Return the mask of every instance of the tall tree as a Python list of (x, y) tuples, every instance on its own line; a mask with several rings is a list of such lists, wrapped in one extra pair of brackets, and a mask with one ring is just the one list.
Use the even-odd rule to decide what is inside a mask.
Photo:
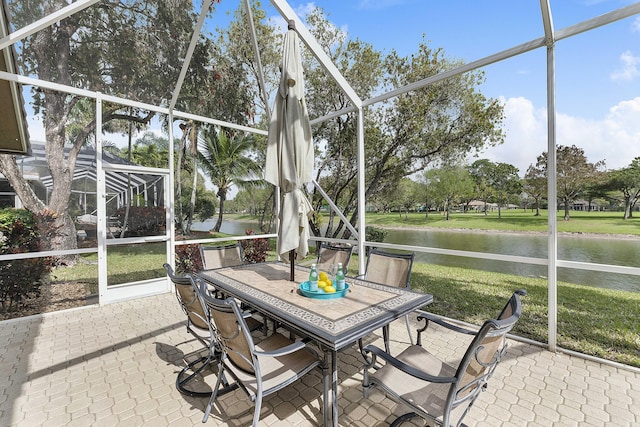
[[(356, 139), (357, 115), (350, 113), (324, 122), (313, 129), (314, 140), (318, 148), (325, 147), (318, 152), (316, 164), (316, 179), (334, 202), (338, 205), (347, 217), (355, 205), (357, 198), (355, 185), (358, 168)], [(382, 55), (370, 45), (359, 40), (348, 40), (345, 33), (328, 21), (322, 9), (316, 8), (306, 17), (310, 30), (357, 93), (364, 98), (371, 97), (380, 86), (380, 80), (383, 75)], [(304, 58), (306, 99), (310, 117), (320, 117), (349, 106), (350, 102), (346, 95), (327, 72), (311, 55), (307, 54)], [(365, 144), (375, 145), (375, 141), (381, 134), (373, 118), (367, 117)], [(326, 235), (335, 237), (340, 233), (344, 225), (340, 221), (336, 224), (337, 216), (331, 211), (326, 226)], [(377, 188), (393, 188), (401, 177), (397, 175), (388, 179)], [(314, 189), (313, 201), (317, 210), (323, 204), (323, 200), (319, 193)], [(370, 192), (366, 200), (372, 200), (376, 192)]]
[(440, 168), (427, 170), (424, 177), (429, 181), (428, 190), (433, 200), (437, 201), (442, 205), (446, 220), (450, 220), (450, 212), (452, 207), (473, 193), (474, 186), (474, 182), (467, 168), (457, 164), (450, 164)]
[(406, 220), (408, 219), (408, 212), (418, 204), (422, 198), (422, 194), (418, 191), (424, 189), (417, 183), (408, 178), (402, 178), (396, 187), (395, 185), (394, 190), (391, 194), (390, 192), (391, 202), (402, 216), (403, 212)]
[[(253, 102), (246, 110), (241, 110), (250, 121), (261, 121), (266, 128), (270, 117), (264, 115), (269, 109), (270, 102), (268, 98), (269, 94), (274, 94), (279, 82), (280, 74), (278, 68), (281, 58), (281, 36), (266, 17), (266, 13), (258, 0), (251, 0), (250, 4), (257, 41), (260, 51), (260, 68), (250, 35), (251, 30), (244, 2), (239, 2), (239, 6), (234, 13), (233, 19), (225, 29), (219, 29), (220, 33), (217, 45), (220, 52), (232, 63), (237, 67), (243, 70), (246, 88), (246, 93)], [(260, 73), (264, 79), (265, 87), (261, 86)], [(265, 120), (260, 120), (263, 116)]]
[(535, 212), (534, 216), (540, 216), (540, 206), (542, 199), (547, 195), (547, 181), (544, 169), (531, 165), (528, 168), (523, 181), (523, 189), (530, 197), (534, 199), (535, 207)]
[[(193, 30), (196, 18), (191, 0), (175, 0), (168, 2), (161, 0), (106, 0), (42, 30), (26, 39), (19, 50), (24, 73), (44, 80), (131, 98), (159, 105), (170, 97), (183, 61), (180, 52), (185, 52)], [(34, 105), (37, 113), (42, 112), (46, 138), (46, 156), (52, 179), (52, 191), (46, 203), (38, 199), (21, 174), (14, 156), (0, 155), (0, 170), (7, 178), (26, 208), (34, 212), (40, 212), (46, 209), (55, 215), (58, 233), (51, 242), (54, 249), (73, 249), (77, 247), (75, 228), (68, 209), (76, 160), (81, 148), (90, 141), (96, 130), (94, 114), (72, 133), (67, 130), (73, 116), (78, 116), (78, 107), (82, 105), (82, 97), (49, 90), (34, 90)], [(30, 24), (38, 16), (50, 14), (68, 5), (67, 0), (53, 0), (42, 2), (20, 0), (11, 2), (12, 15), (17, 28)], [(143, 125), (148, 123), (154, 114), (103, 102), (102, 122), (106, 125), (115, 120), (127, 120)], [(206, 57), (194, 55), (193, 67)]]
[[(369, 199), (388, 183), (421, 172), (435, 161), (456, 159), (490, 144), (500, 144), (504, 137), (500, 125), (503, 118), (503, 108), (497, 100), (487, 98), (476, 89), (485, 80), (481, 72), (471, 72), (451, 78), (399, 96), (389, 101), (368, 107), (365, 121), (365, 197)], [(320, 10), (316, 10), (307, 19), (312, 31), (362, 99), (370, 98), (377, 92), (399, 87), (449, 70), (460, 64), (447, 58), (441, 49), (432, 49), (424, 41), (413, 54), (405, 57), (394, 51), (384, 55), (360, 40), (347, 40), (346, 35), (331, 25)], [(318, 146), (328, 144), (319, 162), (318, 177), (323, 177), (322, 186), (331, 189), (331, 196), (339, 205), (353, 224), (357, 218), (357, 174), (359, 165), (356, 164), (356, 115), (351, 113), (326, 121), (313, 132)], [(312, 116), (320, 116), (349, 106), (349, 100), (321, 68), (310, 61), (304, 69), (309, 70), (307, 103)]]
[[(148, 146), (155, 146), (159, 152), (168, 152), (169, 148), (169, 142), (168, 138), (163, 135), (158, 135), (151, 131), (146, 131), (139, 137), (135, 140), (134, 145), (145, 147)], [(157, 167), (168, 167), (168, 163), (167, 165)]]
[(518, 172), (518, 168), (510, 164), (498, 162), (494, 164), (491, 183), (494, 190), (495, 200), (498, 205), (498, 218), (501, 218), (501, 207), (508, 204), (512, 200), (518, 198), (522, 190), (522, 184)]
[(467, 168), (474, 181), (474, 193), (476, 198), (480, 201), (484, 202), (483, 212), (486, 217), (488, 213), (487, 205), (494, 195), (494, 189), (491, 184), (494, 165), (487, 159), (480, 159), (475, 161)]
[(610, 178), (609, 187), (622, 193), (625, 208), (624, 209), (623, 219), (628, 219), (632, 217), (632, 213), (633, 207), (640, 198), (640, 157), (635, 157), (627, 167), (616, 170), (610, 171)]
[(176, 221), (178, 229), (186, 235), (191, 234), (191, 227), (193, 220), (196, 196), (196, 192), (198, 180), (197, 165), (197, 150), (199, 126), (195, 121), (191, 120), (179, 124), (182, 134), (177, 148), (176, 165), (176, 177), (181, 178), (176, 183), (176, 199), (182, 201), (182, 169), (184, 165), (190, 168), (192, 177), (191, 194), (188, 205), (186, 216), (183, 212), (183, 206), (180, 202), (176, 207)]
[[(216, 49), (228, 62), (233, 63), (236, 72), (242, 72), (245, 79), (243, 83), (246, 96), (252, 102), (244, 106), (230, 109), (245, 114), (245, 120), (254, 123), (262, 129), (267, 129), (270, 118), (270, 111), (269, 107), (273, 101), (280, 78), (279, 66), (281, 59), (281, 51), (282, 36), (267, 18), (266, 13), (259, 0), (251, 0), (250, 4), (257, 41), (260, 51), (260, 63), (258, 61), (250, 35), (251, 31), (250, 24), (244, 2), (240, 2), (238, 7), (233, 15), (233, 19), (227, 27), (219, 29), (220, 35), (216, 44)], [(275, 187), (270, 185), (269, 189), (273, 194), (261, 199), (266, 205), (258, 209), (262, 214), (261, 223), (261, 229), (268, 232), (275, 220), (274, 212), (275, 202)], [(266, 138), (256, 138), (257, 148), (255, 154), (255, 160), (264, 165), (266, 152)], [(263, 87), (260, 77), (261, 71), (264, 83)]]
[[(593, 163), (588, 162), (583, 149), (573, 145), (571, 147), (558, 145), (556, 149), (556, 170), (557, 192), (559, 200), (564, 206), (564, 221), (570, 220), (570, 210), (573, 203), (577, 198), (581, 196), (589, 185), (598, 179), (599, 172), (603, 170), (605, 166), (604, 160)], [(542, 170), (548, 177), (548, 152), (543, 152), (537, 159), (536, 167)]]
[(208, 127), (203, 130), (198, 142), (199, 146), (198, 155), (202, 169), (216, 187), (219, 204), (218, 217), (213, 231), (220, 232), (224, 211), (224, 205), (229, 191), (233, 185), (241, 189), (256, 188), (265, 184), (259, 177), (262, 171), (261, 165), (251, 157), (255, 150), (256, 141), (254, 136), (240, 133), (228, 134), (224, 131), (213, 127)]

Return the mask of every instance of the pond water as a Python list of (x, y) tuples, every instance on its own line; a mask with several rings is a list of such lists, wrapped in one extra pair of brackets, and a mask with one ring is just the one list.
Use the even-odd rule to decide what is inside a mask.
[[(530, 234), (518, 234), (493, 232), (483, 233), (440, 230), (389, 230), (384, 242), (409, 245), (539, 258), (546, 258), (548, 249), (546, 235)], [(560, 235), (558, 239), (558, 258), (562, 260), (626, 266), (639, 266), (640, 239), (618, 239), (603, 237), (576, 237)], [(463, 267), (511, 274), (528, 277), (547, 277), (547, 267), (527, 264), (443, 255), (436, 254), (416, 253), (416, 261), (441, 265)], [(640, 277), (629, 275), (563, 268), (558, 268), (558, 281), (629, 291), (640, 292)], [(231, 234), (244, 235), (247, 228), (256, 228), (255, 222), (237, 221), (224, 221), (221, 231)], [(216, 220), (212, 220), (194, 224), (193, 229), (204, 231), (213, 228)]]

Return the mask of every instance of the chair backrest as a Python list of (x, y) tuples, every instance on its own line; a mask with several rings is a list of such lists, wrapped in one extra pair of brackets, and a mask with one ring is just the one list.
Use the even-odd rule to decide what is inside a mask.
[(219, 246), (210, 246), (200, 245), (201, 259), (202, 259), (203, 267), (206, 270), (214, 269), (239, 265), (243, 264), (243, 250), (239, 241), (235, 244)]
[(245, 321), (241, 309), (233, 298), (229, 298), (225, 300), (217, 299), (209, 295), (206, 291), (206, 285), (198, 279), (196, 286), (203, 304), (207, 308), (209, 328), (212, 334), (216, 339), (218, 344), (223, 349), (231, 363), (236, 367), (250, 374), (256, 374), (256, 359), (253, 355), (255, 350), (253, 339)]
[(348, 269), (348, 265), (353, 251), (353, 246), (342, 246), (332, 245), (323, 241), (319, 248), (317, 260), (316, 264), (319, 270), (328, 270), (328, 266), (335, 264), (342, 263), (344, 272), (346, 273)]
[(169, 264), (165, 263), (163, 265), (170, 279), (173, 283), (175, 288), (176, 296), (184, 312), (188, 317), (189, 323), (200, 329), (207, 330), (208, 328), (207, 318), (202, 304), (198, 297), (197, 293), (193, 286), (190, 276), (179, 276), (175, 275), (173, 269)]
[(411, 272), (414, 258), (414, 253), (392, 253), (376, 249), (372, 249), (369, 253), (364, 278), (365, 280), (373, 282), (401, 288), (409, 288)]
[(444, 412), (450, 420), (448, 422), (454, 424), (463, 417), (484, 387), (502, 358), (506, 352), (507, 344), (505, 337), (512, 329), (522, 314), (521, 295), (527, 295), (525, 290), (517, 290), (511, 297), (498, 317), (485, 322), (477, 333), (467, 349), (456, 374), (457, 381), (450, 391), (447, 402), (448, 410)]

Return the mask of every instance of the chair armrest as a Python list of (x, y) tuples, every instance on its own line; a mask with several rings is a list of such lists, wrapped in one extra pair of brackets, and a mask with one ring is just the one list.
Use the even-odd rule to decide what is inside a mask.
[(306, 347), (305, 343), (301, 341), (296, 341), (291, 344), (281, 348), (277, 349), (278, 350), (266, 351), (267, 352), (256, 350), (255, 353), (256, 355), (262, 357), (275, 357), (293, 353), (302, 349)]
[(478, 332), (472, 330), (460, 327), (445, 321), (427, 312), (420, 310), (416, 310), (415, 313), (418, 314), (417, 319), (418, 322), (425, 320), (424, 327), (417, 329), (417, 337), (416, 341), (417, 345), (422, 346), (422, 333), (428, 328), (429, 322), (433, 322), (448, 329), (462, 334), (474, 336)]
[(385, 351), (374, 345), (368, 345), (363, 350), (364, 353), (371, 353), (374, 355), (371, 360), (371, 363), (366, 367), (374, 366), (377, 357), (379, 357), (387, 363), (408, 374), (416, 378), (434, 383), (452, 383), (458, 380), (456, 377), (450, 377), (434, 376), (413, 367), (392, 356)]
[[(417, 315), (418, 313), (417, 320), (419, 321), (424, 320), (433, 322), (439, 325), (456, 332), (469, 335), (474, 335), (478, 332), (476, 331), (460, 327), (455, 325), (424, 311), (416, 310)], [(422, 330), (426, 329), (426, 327)]]

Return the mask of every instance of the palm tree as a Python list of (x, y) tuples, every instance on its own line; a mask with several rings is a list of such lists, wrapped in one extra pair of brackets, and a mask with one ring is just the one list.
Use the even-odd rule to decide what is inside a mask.
[(200, 160), (200, 165), (205, 173), (211, 180), (213, 185), (217, 187), (217, 196), (219, 200), (219, 209), (217, 221), (213, 229), (214, 232), (219, 232), (222, 222), (225, 201), (230, 188), (234, 185), (241, 189), (257, 188), (264, 185), (264, 181), (258, 177), (261, 173), (261, 167), (251, 156), (255, 147), (256, 141), (253, 135), (238, 133), (229, 134), (221, 129), (210, 127), (203, 131), (199, 140), (198, 156)]

